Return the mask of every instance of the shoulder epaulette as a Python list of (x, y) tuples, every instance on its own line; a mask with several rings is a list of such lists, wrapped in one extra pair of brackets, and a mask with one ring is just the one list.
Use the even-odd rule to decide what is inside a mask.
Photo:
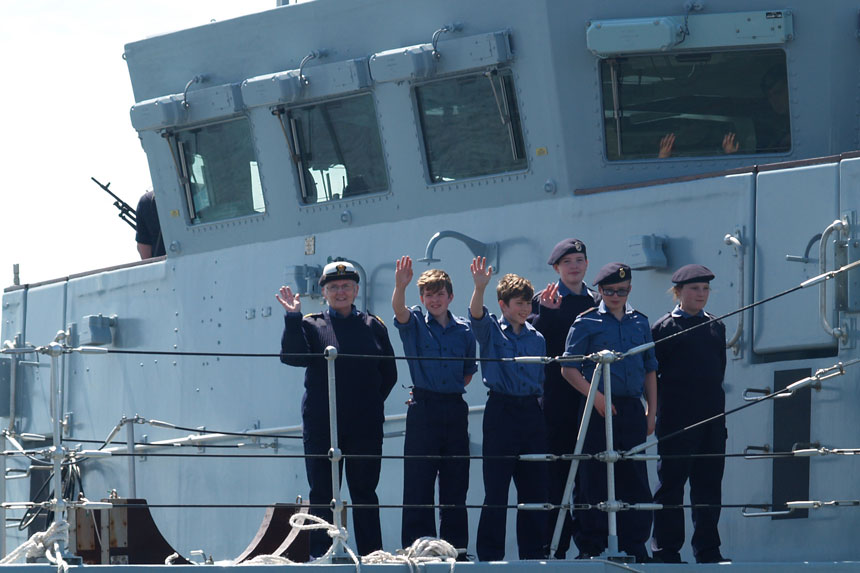
[(322, 317), (322, 313), (308, 313), (303, 316), (303, 318), (311, 318)]
[(591, 308), (586, 310), (579, 314), (578, 317), (580, 317), (593, 312), (597, 311), (600, 308), (598, 307), (593, 307)]
[(634, 314), (637, 314), (647, 320), (648, 318), (648, 316), (641, 312), (637, 310), (634, 310)]
[(379, 322), (384, 326), (385, 326), (385, 322), (378, 316), (374, 314), (370, 313), (367, 313), (368, 316), (371, 317)]

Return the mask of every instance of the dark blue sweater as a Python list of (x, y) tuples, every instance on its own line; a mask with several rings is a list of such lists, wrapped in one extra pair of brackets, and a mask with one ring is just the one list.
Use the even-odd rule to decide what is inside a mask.
[[(347, 317), (330, 316), (327, 308), (324, 312), (303, 316), (299, 313), (287, 313), (281, 344), (281, 353), (323, 353), (327, 346), (334, 346), (340, 354), (355, 354), (377, 356), (394, 356), (385, 325), (375, 316), (357, 312)], [(339, 437), (346, 433), (381, 438), (384, 418), (384, 402), (397, 380), (395, 360), (375, 358), (337, 358), (335, 364)], [(305, 382), (305, 393), (302, 403), (302, 411), (305, 439), (323, 440), (329, 437), (329, 420), (327, 364), (325, 359), (282, 355), (280, 360), (287, 365), (306, 367)]]

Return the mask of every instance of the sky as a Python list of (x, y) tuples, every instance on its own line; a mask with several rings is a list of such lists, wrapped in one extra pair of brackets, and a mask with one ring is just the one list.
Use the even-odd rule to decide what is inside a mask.
[(138, 260), (133, 230), (119, 218), (112, 199), (89, 179), (95, 177), (134, 208), (141, 194), (152, 187), (147, 162), (129, 118), (129, 109), (134, 103), (127, 67), (122, 57), (125, 44), (156, 35), (273, 8), (275, 0), (1, 0), (0, 5), (0, 119), (4, 134), (0, 163), (0, 289), (13, 284), (12, 264), (19, 263), (21, 284), (32, 283)]

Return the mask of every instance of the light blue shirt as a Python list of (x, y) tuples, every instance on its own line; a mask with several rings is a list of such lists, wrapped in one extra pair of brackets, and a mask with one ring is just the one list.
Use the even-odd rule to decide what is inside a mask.
[[(620, 322), (606, 307), (602, 300), (599, 307), (581, 314), (575, 321), (568, 334), (564, 356), (586, 355), (603, 350), (624, 352), (632, 348), (652, 341), (650, 326), (645, 315), (626, 305), (624, 316)], [(654, 348), (611, 364), (612, 396), (641, 396), (643, 392), (645, 373), (657, 370), (657, 362)], [(585, 378), (590, 381), (596, 366), (594, 362), (586, 360), (579, 364), (568, 363), (565, 367), (577, 367)], [(603, 381), (601, 376), (599, 390), (603, 393)]]
[[(545, 356), (546, 346), (543, 336), (529, 323), (524, 324), (519, 334), (515, 333), (509, 322), (503, 318), (499, 319), (488, 312), (484, 306), (482, 319), (475, 319), (469, 311), (469, 320), (475, 335), (480, 345), (480, 358), (511, 358), (519, 356)], [(489, 361), (481, 364), (482, 375), (484, 384), (493, 391), (514, 396), (539, 396), (543, 395), (544, 365), (539, 363), (531, 364)]]
[(420, 306), (409, 308), (410, 316), (405, 325), (394, 318), (394, 324), (398, 331), (403, 345), (406, 356), (434, 357), (462, 357), (468, 359), (461, 361), (407, 360), (413, 382), (416, 387), (440, 393), (465, 393), (464, 379), (477, 371), (476, 356), (476, 339), (467, 321), (448, 312), (448, 324), (443, 328), (432, 315), (425, 315)]

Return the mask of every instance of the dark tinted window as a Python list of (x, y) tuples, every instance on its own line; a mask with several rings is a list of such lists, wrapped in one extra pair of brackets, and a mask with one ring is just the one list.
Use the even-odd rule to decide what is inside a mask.
[(520, 119), (513, 82), (510, 71), (493, 71), (486, 72), (423, 84), (415, 88), (430, 179), (434, 183), (527, 169)]
[(363, 94), (358, 96), (290, 109), (287, 115), (293, 156), (299, 175), (303, 203), (311, 204), (344, 198), (363, 194), (388, 190), (388, 183), (376, 113), (371, 94)]
[(611, 160), (734, 154), (787, 153), (791, 147), (788, 92), (785, 53), (781, 50), (761, 50), (749, 52), (737, 52), (670, 54), (612, 58), (600, 61), (604, 112), (607, 156)]
[(265, 212), (265, 207), (258, 168), (252, 144), (249, 123), (245, 118), (177, 132), (175, 136), (177, 144), (178, 166), (185, 190), (191, 223), (204, 223)]

